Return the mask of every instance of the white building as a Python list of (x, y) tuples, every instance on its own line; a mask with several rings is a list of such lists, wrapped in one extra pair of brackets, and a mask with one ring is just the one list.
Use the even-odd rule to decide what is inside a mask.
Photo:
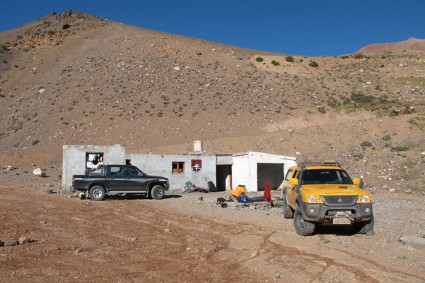
[(267, 182), (269, 182), (271, 189), (276, 189), (281, 187), (284, 180), (284, 178), (289, 167), (296, 165), (296, 157), (283, 156), (259, 152), (244, 152), (246, 153), (233, 154), (233, 161), (232, 171), (233, 181), (233, 188), (240, 184), (246, 185), (247, 191), (263, 191)]
[(230, 155), (205, 155), (198, 153), (183, 155), (137, 154), (126, 154), (124, 146), (65, 145), (63, 149), (63, 163), (62, 186), (66, 190), (71, 186), (72, 176), (84, 174), (93, 161), (94, 157), (99, 158), (104, 164), (133, 164), (149, 175), (163, 176), (169, 178), (170, 184), (170, 189), (182, 189), (187, 181), (206, 189), (211, 181), (219, 191), (231, 190), (240, 184), (245, 185), (248, 191), (264, 191), (265, 184), (269, 182), (272, 189), (280, 188), (288, 168), (296, 164), (296, 158), (259, 152), (249, 152)]

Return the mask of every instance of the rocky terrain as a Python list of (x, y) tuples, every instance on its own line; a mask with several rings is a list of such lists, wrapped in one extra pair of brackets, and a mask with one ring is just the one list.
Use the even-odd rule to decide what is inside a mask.
[[(241, 278), (248, 282), (274, 281), (293, 282), (297, 280), (315, 282), (421, 282), (425, 280), (423, 258), (425, 178), (425, 54), (410, 40), (400, 49), (389, 49), (382, 45), (353, 54), (330, 57), (313, 57), (255, 51), (133, 27), (74, 11), (51, 15), (11, 31), (0, 33), (0, 207), (2, 214), (0, 241), (12, 241), (24, 236), (34, 240), (20, 245), (0, 248), (1, 276), (9, 281), (126, 281), (159, 282), (173, 278), (177, 281), (234, 281)], [(162, 203), (132, 198), (119, 198), (97, 203), (69, 197), (60, 193), (62, 146), (66, 144), (123, 144), (129, 152), (176, 154), (185, 154), (192, 150), (193, 140), (203, 140), (204, 154), (257, 151), (294, 156), (303, 161), (338, 159), (352, 176), (363, 176), (375, 203), (376, 233), (373, 237), (352, 235), (343, 231), (325, 230), (307, 240), (296, 235), (289, 220), (283, 220), (279, 207), (263, 209), (239, 208), (222, 209), (210, 203), (221, 194), (211, 194), (200, 200), (198, 194), (184, 195), (172, 191)], [(36, 177), (31, 172), (36, 166), (46, 170), (47, 177)], [(274, 192), (277, 199), (281, 192)]]

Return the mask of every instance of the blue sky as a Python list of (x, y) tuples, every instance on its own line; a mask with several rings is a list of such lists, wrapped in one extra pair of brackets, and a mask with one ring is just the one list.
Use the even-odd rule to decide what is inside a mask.
[(71, 9), (95, 15), (109, 20), (143, 28), (202, 39), (245, 48), (286, 54), (316, 56), (333, 56), (353, 53), (362, 47), (369, 44), (401, 41), (413, 37), (425, 40), (425, 0), (407, 0), (403, 1), (387, 0), (359, 0), (355, 1), (337, 0), (300, 0), (296, 1), (272, 0), (255, 1), (251, 0), (180, 1), (176, 0), (137, 1), (123, 0), (118, 1), (96, 0), (0, 0), (0, 32), (12, 29), (36, 20), (54, 12), (60, 13)]

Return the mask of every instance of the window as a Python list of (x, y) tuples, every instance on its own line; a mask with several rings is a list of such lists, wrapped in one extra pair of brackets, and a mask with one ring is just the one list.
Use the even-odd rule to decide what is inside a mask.
[(288, 181), (289, 181), (292, 175), (293, 171), (292, 169), (289, 169), (286, 175), (285, 180)]
[(101, 167), (96, 169), (92, 169), (89, 171), (89, 175), (92, 176), (103, 176), (103, 167)]
[(123, 175), (123, 171), (121, 166), (111, 166), (110, 169), (110, 175), (113, 176), (121, 176)]
[(179, 174), (184, 173), (184, 162), (172, 162), (172, 174)]
[(85, 161), (86, 175), (88, 175), (89, 174), (91, 169), (94, 169), (99, 167), (99, 165), (103, 164), (104, 154), (103, 152), (95, 152), (97, 153), (91, 152), (86, 152), (86, 163)]
[(353, 184), (352, 180), (346, 172), (342, 170), (330, 169), (315, 169), (311, 170), (307, 170), (303, 172), (302, 179), (302, 184)]
[(132, 176), (137, 176), (142, 175), (141, 172), (139, 172), (136, 168), (132, 167), (127, 167), (127, 175)]

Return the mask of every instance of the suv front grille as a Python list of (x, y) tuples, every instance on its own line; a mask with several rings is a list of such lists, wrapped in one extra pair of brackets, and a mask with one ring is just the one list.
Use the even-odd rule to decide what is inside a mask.
[(322, 198), (325, 204), (331, 206), (341, 206), (354, 205), (356, 202), (357, 196), (322, 196)]

